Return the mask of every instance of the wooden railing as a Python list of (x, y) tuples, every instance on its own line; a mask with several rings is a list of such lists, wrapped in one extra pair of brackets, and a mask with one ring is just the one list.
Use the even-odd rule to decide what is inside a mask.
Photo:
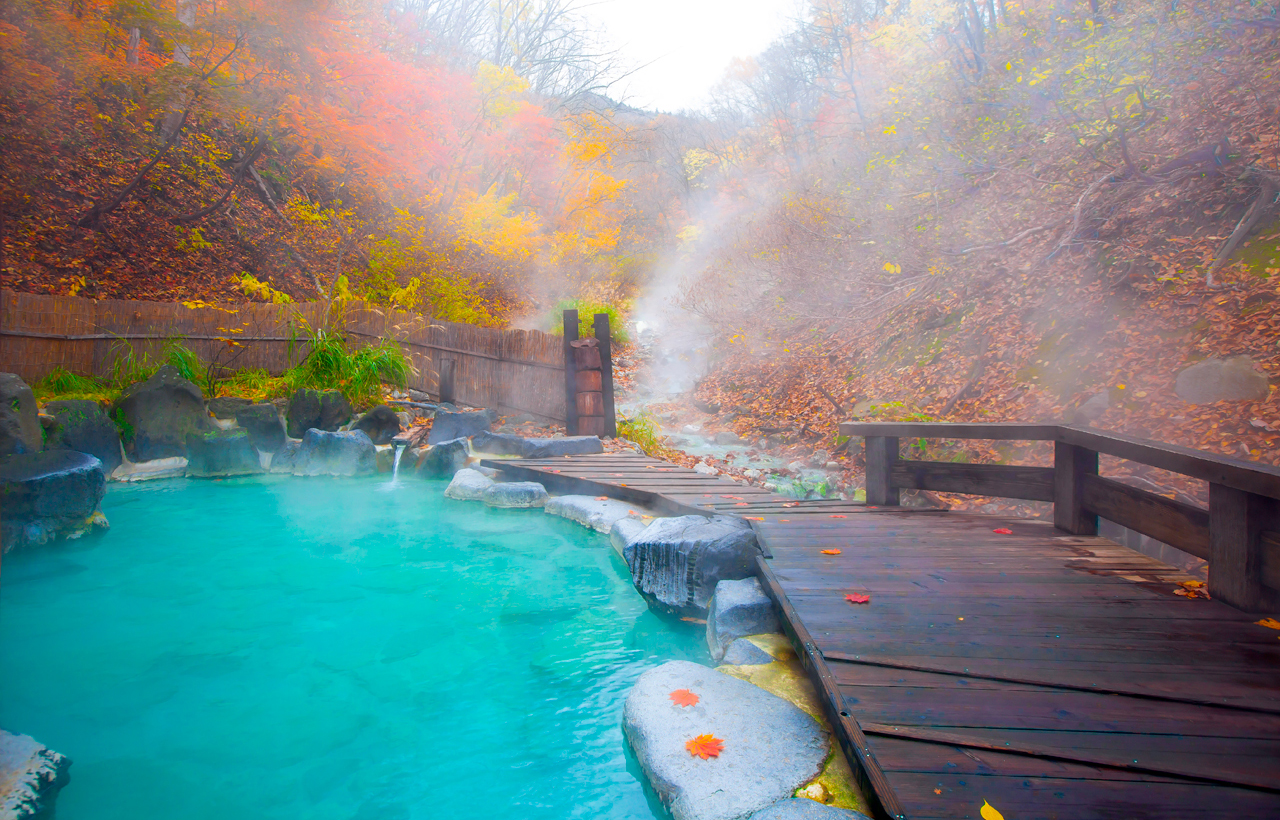
[[(897, 506), (904, 488), (1053, 502), (1055, 526), (1074, 535), (1097, 535), (1099, 516), (1171, 545), (1209, 562), (1209, 594), (1246, 612), (1280, 611), (1280, 468), (1118, 434), (1067, 425), (848, 422), (840, 425), (841, 435), (865, 437), (867, 504)], [(899, 447), (901, 438), (932, 438), (1054, 442), (1054, 467), (1033, 467), (902, 460)], [(1098, 474), (1100, 453), (1203, 480), (1209, 483), (1209, 507), (1179, 502)]]

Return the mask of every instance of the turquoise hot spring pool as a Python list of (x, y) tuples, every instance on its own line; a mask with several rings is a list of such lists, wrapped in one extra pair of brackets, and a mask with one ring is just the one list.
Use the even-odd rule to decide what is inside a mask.
[(708, 661), (700, 627), (649, 612), (604, 536), (538, 511), (496, 510), (442, 498), (443, 483), (381, 477), (363, 479), (260, 477), (216, 481), (178, 480), (110, 487), (102, 506), (112, 526), (106, 534), (5, 555), (0, 583), (0, 726), (33, 737), (72, 759), (71, 780), (58, 799), (59, 820), (253, 818), (396, 820), (403, 818), (651, 818), (660, 813), (626, 748), (620, 728), (621, 704), (643, 669), (671, 659)]

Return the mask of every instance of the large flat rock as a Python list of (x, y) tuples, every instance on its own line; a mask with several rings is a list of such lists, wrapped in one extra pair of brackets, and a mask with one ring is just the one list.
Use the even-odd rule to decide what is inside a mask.
[(427, 440), (427, 444), (435, 444), (460, 438), (467, 438), (489, 430), (493, 420), (492, 414), (486, 410), (469, 412), (437, 412), (434, 417), (431, 430)]
[(72, 762), (68, 758), (42, 745), (31, 737), (0, 730), (0, 820), (34, 820), (54, 817), (54, 804), (58, 793), (68, 780), (67, 770)]
[(708, 613), (706, 634), (709, 651), (715, 660), (722, 661), (729, 646), (735, 639), (751, 635), (780, 632), (780, 625), (772, 602), (764, 592), (757, 577), (736, 580), (723, 580), (717, 583)]
[(465, 468), (457, 471), (444, 493), (446, 497), (457, 500), (483, 500), (485, 492), (494, 484), (493, 479), (474, 469)]
[(744, 522), (724, 516), (711, 518), (692, 515), (657, 520), (627, 543), (623, 554), (636, 587), (652, 606), (683, 615), (705, 616), (717, 582), (722, 580), (746, 578), (754, 574), (754, 560), (759, 551), (754, 533)]
[[(819, 773), (829, 750), (829, 739), (815, 720), (800, 708), (749, 683), (688, 661), (673, 661), (643, 673), (626, 700), (623, 718), (623, 729), (649, 781), (676, 820), (739, 820), (785, 799)], [(724, 741), (720, 755), (705, 760), (688, 753), (686, 742), (705, 733)], [(694, 706), (678, 706), (670, 699), (671, 692), (685, 688), (699, 697)]]
[(313, 428), (307, 430), (294, 458), (293, 465), (293, 475), (306, 476), (328, 475), (337, 476), (353, 476), (373, 473), (376, 469), (376, 449), (369, 437), (361, 431), (339, 432), (328, 432)]
[(0, 536), (4, 551), (17, 547), (44, 543), (57, 537), (75, 537), (104, 521), (99, 511), (99, 505), (105, 492), (106, 479), (100, 461), (94, 456), (70, 450), (54, 450), (35, 453), (0, 456)]
[(493, 484), (485, 491), (482, 498), (485, 504), (491, 507), (504, 508), (535, 508), (544, 507), (549, 497), (544, 487), (536, 482), (505, 482)]
[(126, 450), (131, 460), (139, 462), (186, 455), (187, 434), (202, 432), (211, 428), (202, 392), (195, 384), (183, 378), (175, 366), (165, 365), (146, 381), (129, 386), (114, 405), (112, 415), (121, 425)]
[(639, 516), (634, 506), (614, 499), (603, 499), (582, 495), (565, 495), (549, 499), (544, 507), (545, 512), (574, 521), (602, 533), (609, 533), (616, 522), (623, 518)]
[(825, 805), (814, 800), (806, 798), (789, 798), (780, 801), (750, 816), (749, 820), (871, 820), (864, 814), (854, 810)]

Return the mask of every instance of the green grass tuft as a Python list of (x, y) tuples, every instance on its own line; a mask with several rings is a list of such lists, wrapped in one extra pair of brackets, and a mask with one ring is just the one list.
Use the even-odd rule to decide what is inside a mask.
[(551, 334), (563, 336), (564, 332), (563, 321), (563, 311), (570, 309), (577, 309), (579, 314), (579, 338), (594, 337), (594, 314), (603, 312), (609, 316), (610, 324), (610, 338), (616, 344), (625, 344), (630, 340), (626, 327), (625, 309), (618, 306), (581, 299), (560, 301), (553, 309), (551, 320)]

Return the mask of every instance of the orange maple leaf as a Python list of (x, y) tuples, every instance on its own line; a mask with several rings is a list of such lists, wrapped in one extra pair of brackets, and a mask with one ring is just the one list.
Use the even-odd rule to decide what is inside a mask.
[(758, 521), (763, 522), (765, 519), (762, 517), (756, 517), (746, 516), (744, 520)]
[(598, 496), (594, 499), (601, 501), (608, 500), (608, 496)]
[(820, 552), (826, 555), (837, 555), (841, 554), (841, 549), (825, 549)]
[(864, 604), (869, 603), (871, 599), (869, 595), (863, 594), (846, 594), (845, 599), (849, 602), (855, 604)]
[(700, 700), (699, 696), (688, 689), (676, 689), (668, 695), (671, 701), (678, 706), (685, 707), (695, 706)]
[(785, 502), (781, 505), (784, 507), (794, 507), (799, 506), (799, 502)]
[(847, 518), (847, 516), (842, 514), (833, 514), (829, 517), (836, 519), (843, 519)]
[(723, 749), (724, 741), (709, 734), (702, 734), (686, 742), (686, 748), (692, 756), (700, 757), (705, 760), (711, 757), (718, 757)]

